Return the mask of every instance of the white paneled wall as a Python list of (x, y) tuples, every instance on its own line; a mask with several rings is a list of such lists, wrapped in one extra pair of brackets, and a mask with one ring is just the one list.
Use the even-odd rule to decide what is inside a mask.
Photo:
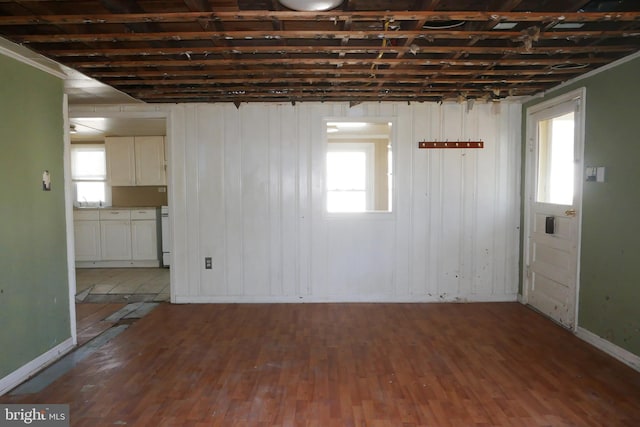
[[(519, 250), (520, 104), (478, 104), (468, 113), (465, 104), (405, 103), (367, 103), (351, 108), (345, 103), (301, 103), (294, 106), (287, 104), (242, 104), (238, 110), (233, 104), (190, 104), (174, 106), (170, 122), (170, 200), (174, 230), (172, 294), (174, 302), (371, 301), (489, 301), (516, 300)], [(328, 216), (323, 205), (325, 142), (323, 119), (328, 118), (388, 118), (394, 120), (394, 212)], [(418, 150), (420, 140), (480, 140), (485, 141), (485, 149)], [(213, 257), (213, 270), (204, 269), (204, 257)]]

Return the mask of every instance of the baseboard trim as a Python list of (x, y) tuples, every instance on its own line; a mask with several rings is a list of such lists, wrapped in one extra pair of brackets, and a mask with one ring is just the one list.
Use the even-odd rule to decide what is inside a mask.
[(480, 294), (451, 296), (447, 295), (437, 296), (426, 296), (422, 295), (410, 296), (390, 296), (386, 295), (376, 296), (355, 296), (351, 295), (319, 296), (207, 296), (190, 296), (177, 294), (171, 302), (180, 304), (217, 303), (465, 303), (488, 302), (517, 302), (517, 294), (493, 295), (478, 295)]
[(73, 338), (71, 337), (39, 356), (11, 373), (0, 380), (0, 396), (11, 390), (48, 365), (54, 362), (74, 348)]
[(578, 327), (575, 333), (577, 337), (615, 358), (626, 365), (639, 372), (640, 372), (640, 357), (587, 330), (581, 327)]

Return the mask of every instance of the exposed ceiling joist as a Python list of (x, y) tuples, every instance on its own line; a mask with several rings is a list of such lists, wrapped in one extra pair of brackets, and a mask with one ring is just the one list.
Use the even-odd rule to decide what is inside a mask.
[(477, 2), (473, 0), (345, 0), (339, 8), (326, 12), (298, 12), (287, 9), (274, 0), (179, 0), (127, 2), (120, 0), (69, 2), (46, 0), (0, 1), (0, 34), (146, 102), (240, 102), (271, 101), (386, 100), (499, 99), (512, 95), (531, 95), (640, 50), (640, 2), (624, 1), (601, 3), (584, 0), (559, 0), (552, 2), (520, 0)]
[(373, 12), (369, 11), (353, 12), (336, 11), (332, 12), (253, 11), (239, 11), (237, 12), (198, 12), (132, 13), (94, 14), (0, 16), (0, 26), (17, 25), (31, 25), (116, 24), (139, 23), (178, 23), (204, 21), (243, 22), (272, 20), (287, 21), (308, 21), (317, 22), (328, 21), (334, 23), (338, 21), (371, 21), (375, 22), (394, 21), (419, 21), (423, 20), (431, 22), (458, 21), (479, 22), (483, 21), (504, 22), (602, 22), (639, 21), (638, 12), (596, 12), (574, 13), (549, 13), (494, 11), (449, 11), (445, 12), (431, 11), (397, 11)]

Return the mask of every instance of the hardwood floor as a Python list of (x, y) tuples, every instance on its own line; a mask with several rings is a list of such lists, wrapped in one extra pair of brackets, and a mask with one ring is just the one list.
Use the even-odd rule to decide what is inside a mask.
[(105, 320), (108, 316), (127, 305), (123, 303), (100, 304), (80, 303), (76, 305), (76, 325), (78, 345), (82, 345), (106, 330), (116, 324), (117, 322)]
[(640, 374), (595, 349), (517, 302), (486, 304), (385, 304), (161, 305), (39, 394), (0, 398), (2, 402), (27, 403), (70, 403), (72, 426), (407, 426), (640, 426)]

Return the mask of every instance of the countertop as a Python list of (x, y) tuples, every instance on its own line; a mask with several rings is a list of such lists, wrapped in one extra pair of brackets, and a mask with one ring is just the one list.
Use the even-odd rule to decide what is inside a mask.
[(108, 209), (115, 210), (125, 210), (148, 209), (161, 209), (157, 206), (133, 206), (135, 207), (128, 206), (124, 207), (118, 206), (103, 206), (99, 207), (85, 206), (74, 206), (73, 210), (110, 210)]

